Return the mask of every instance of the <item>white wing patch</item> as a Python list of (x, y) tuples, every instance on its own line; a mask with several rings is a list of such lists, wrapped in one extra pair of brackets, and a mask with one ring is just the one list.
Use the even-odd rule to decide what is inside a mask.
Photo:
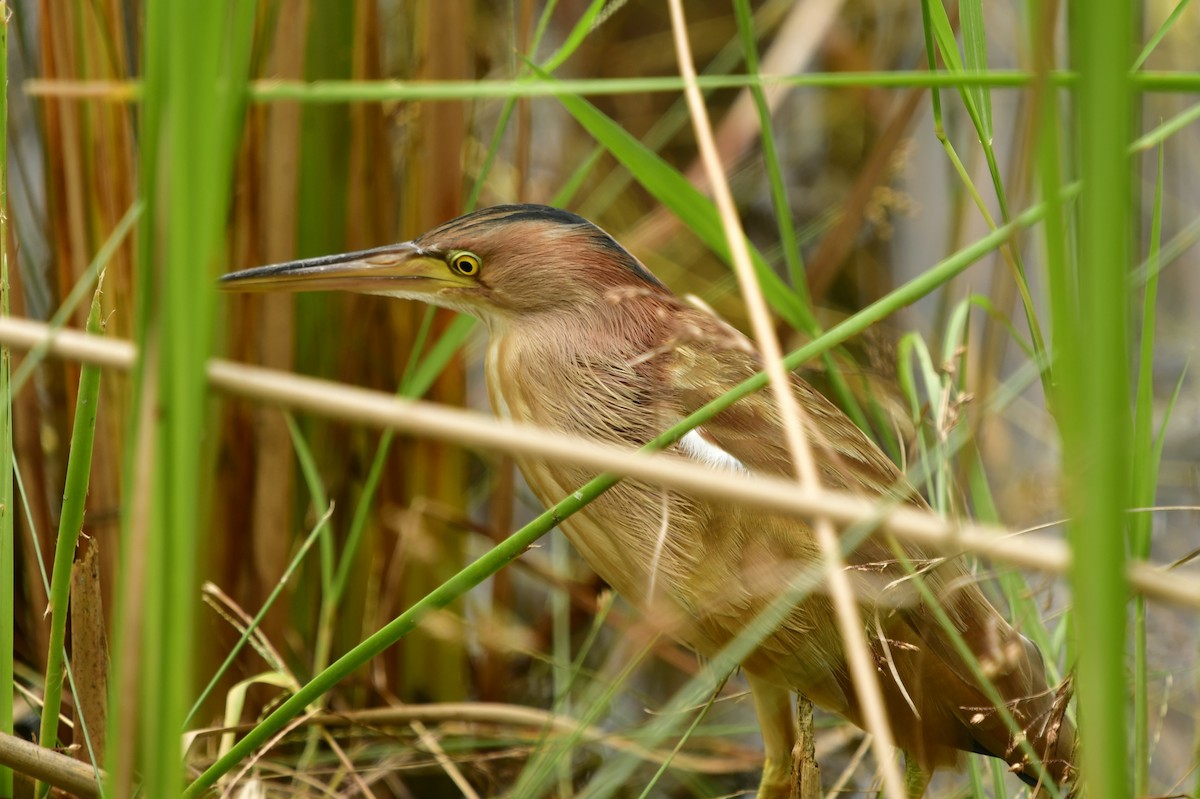
[(743, 463), (733, 455), (705, 438), (696, 428), (683, 435), (678, 444), (681, 451), (689, 457), (702, 463), (712, 468), (745, 472), (749, 471)]

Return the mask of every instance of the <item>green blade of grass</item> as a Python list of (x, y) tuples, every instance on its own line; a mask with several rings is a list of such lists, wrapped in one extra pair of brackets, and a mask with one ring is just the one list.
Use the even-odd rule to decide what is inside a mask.
[[(340, 595), (335, 595), (333, 590), (335, 562), (334, 544), (331, 525), (319, 525), (323, 532), (318, 538), (321, 590), (315, 643), (313, 649), (311, 673), (319, 673), (328, 665), (337, 618)], [(284, 415), (291, 441), (315, 510), (323, 519), (332, 516), (333, 507), (311, 450), (292, 414), (285, 411)], [(319, 727), (309, 727), (304, 750), (297, 760), (297, 769), (302, 772), (312, 769), (321, 733)], [(342, 562), (352, 561), (354, 552), (344, 552)], [(232, 744), (232, 736), (223, 739), (223, 750)], [(297, 686), (289, 684), (288, 691), (294, 691)], [(318, 701), (321, 706), (325, 697), (321, 697)]]
[(1154, 51), (1162, 40), (1178, 21), (1192, 0), (1180, 0), (1172, 11), (1148, 41), (1133, 64), (1132, 71), (1136, 72), (1141, 69), (1145, 62)]
[[(1014, 628), (1031, 639), (1044, 656), (1047, 677), (1051, 686), (1062, 680), (1059, 665), (1060, 653), (1053, 643), (1045, 625), (1036, 598), (1036, 593), (1024, 576), (1017, 569), (1001, 569), (997, 577), (1000, 587), (1007, 602)], [(978, 447), (972, 447), (968, 476), (969, 487), (975, 519), (985, 523), (1001, 523), (1001, 517), (996, 505)]]
[[(229, 196), (229, 177), (239, 130), (255, 11), (253, 4), (222, 2), (180, 6), (159, 0), (146, 4), (144, 34), (145, 93), (141, 116), (141, 193), (146, 205), (146, 223), (140, 231), (136, 326), (140, 357), (134, 380), (136, 395), (126, 454), (126, 507), (133, 509), (122, 516), (122, 557), (110, 700), (109, 756), (115, 795), (133, 795), (136, 773), (147, 796), (176, 796), (184, 780), (178, 738), (192, 695), (193, 635), (198, 551), (206, 480), (208, 411), (205, 367), (213, 346), (215, 298), (211, 275)], [(133, 713), (130, 708), (153, 708), (153, 712)]]
[[(940, 372), (923, 339), (915, 332), (902, 337), (898, 353), (901, 364), (902, 381), (914, 412), (913, 419), (915, 428), (923, 440), (920, 446), (921, 458), (926, 464), (928, 492), (927, 498), (935, 510), (946, 516), (954, 515), (951, 503), (953, 480), (945, 430), (938, 428), (942, 423), (938, 406), (949, 389), (951, 377)], [(914, 359), (919, 370), (920, 388), (917, 383), (912, 363)]]
[[(922, 6), (927, 40), (926, 48), (931, 72), (936, 70), (935, 51), (940, 52), (949, 73), (962, 79), (957, 87), (965, 109), (973, 125), (987, 164), (1002, 222), (1008, 223), (1011, 219), (1007, 196), (992, 141), (992, 128), (990, 118), (990, 92), (974, 90), (979, 84), (967, 79), (985, 72), (971, 68), (960, 54), (951, 23), (940, 0), (923, 0)], [(1038, 314), (1033, 302), (1020, 252), (1016, 247), (1008, 247), (1001, 253), (1009, 267), (1025, 312), (1025, 316), (1035, 348), (1040, 352), (1046, 351)], [(935, 132), (960, 179), (989, 228), (994, 228), (996, 223), (949, 138), (942, 120), (940, 102), (934, 94)], [(983, 31), (968, 32), (964, 27), (975, 11), (963, 7), (964, 35), (969, 59), (986, 66), (986, 45)], [(1048, 371), (1042, 378), (1048, 391), (1054, 381)], [(982, 28), (982, 8), (977, 12), (980, 19), (978, 23)], [(1049, 358), (1041, 360), (1049, 366), (1053, 362)]]
[[(100, 370), (98, 366), (85, 364), (81, 368), (75, 413), (68, 455), (66, 477), (52, 572), (48, 611), (51, 618), (44, 686), (42, 721), (39, 739), (44, 747), (56, 748), (59, 712), (61, 707), (65, 638), (70, 596), (72, 567), (84, 516), (90, 473), (100, 387)], [(93, 297), (86, 325), (86, 331), (97, 336), (102, 333), (100, 296), (102, 277)]]
[(717, 686), (701, 709), (695, 714), (695, 718), (679, 738), (672, 750), (671, 755), (659, 766), (654, 775), (647, 783), (638, 799), (649, 799), (653, 796), (652, 791), (671, 765), (672, 761), (696, 730), (715, 702), (721, 691), (724, 683)]
[[(1144, 289), (1132, 450), (1133, 479), (1129, 501), (1130, 507), (1154, 507), (1158, 479), (1158, 462), (1154, 456), (1153, 408), (1154, 399), (1153, 378), (1156, 308), (1158, 281), (1157, 269), (1151, 269), (1152, 274)], [(1147, 639), (1145, 598), (1139, 595), (1134, 599), (1134, 794), (1140, 796), (1148, 795), (1150, 754)], [(1149, 262), (1156, 263), (1161, 251), (1164, 169), (1163, 146), (1158, 147), (1158, 164), (1149, 248)], [(1132, 558), (1147, 559), (1150, 553), (1152, 516), (1146, 512), (1133, 515), (1129, 526), (1130, 554)]]
[[(728, 263), (731, 257), (714, 203), (658, 155), (647, 148), (620, 125), (579, 96), (565, 95), (558, 99), (577, 121), (635, 175), (646, 190), (671, 211), (709, 248)], [(811, 311), (768, 265), (760, 253), (751, 247), (756, 274), (773, 309), (799, 330), (811, 329), (815, 324)], [(545, 80), (551, 80), (549, 75), (534, 67)]]
[[(648, 77), (569, 79), (553, 82), (527, 80), (361, 81), (265, 81), (252, 84), (249, 90), (251, 100), (258, 102), (297, 101), (309, 103), (335, 103), (498, 99), (514, 97), (559, 97), (567, 95), (594, 96), (653, 92), (678, 94), (685, 85), (679, 76), (665, 75)], [(696, 82), (701, 90), (738, 89), (751, 85), (820, 88), (900, 88), (986, 86), (997, 88), (1022, 88), (1033, 82), (1033, 73), (1020, 70), (992, 70), (978, 75), (896, 70), (892, 71), (811, 72), (797, 75), (766, 75), (754, 76), (727, 74), (699, 75)], [(1200, 88), (1200, 75), (1185, 72), (1139, 73), (1136, 84), (1147, 91), (1192, 92)], [(1078, 81), (1075, 73), (1055, 70), (1049, 77), (1055, 86), (1072, 86)], [(138, 99), (140, 84), (125, 84), (130, 93), (114, 98), (120, 101)]]
[(546, 73), (551, 73), (558, 69), (578, 48), (591, 30), (601, 12), (602, 12), (608, 0), (591, 0), (591, 2), (574, 26), (559, 49), (546, 61), (542, 68)]
[[(690, 116), (685, 99), (680, 95), (655, 121), (640, 140), (654, 152), (659, 152), (677, 137), (682, 130), (690, 126)], [(596, 185), (592, 186), (586, 199), (580, 203), (579, 212), (586, 217), (596, 216), (615, 202), (634, 177), (627, 169), (621, 169), (608, 174)], [(727, 75), (735, 70), (747, 51), (739, 40), (732, 40), (724, 46), (704, 65), (700, 80)], [(775, 28), (786, 12), (781, 1), (763, 4), (752, 16), (750, 22), (751, 38)], [(764, 86), (761, 74), (750, 74), (751, 82), (746, 85), (760, 87)], [(604, 154), (604, 146), (596, 145), (588, 160)], [(705, 91), (705, 97), (711, 96), (711, 91)], [(740, 29), (746, 27), (739, 22)]]
[(513, 799), (523, 797), (544, 795), (560, 763), (570, 760), (572, 751), (582, 738), (584, 730), (599, 721), (651, 650), (654, 641), (650, 641), (640, 648), (636, 654), (623, 663), (620, 671), (601, 693), (590, 702), (585, 712), (578, 717), (579, 725), (568, 735), (560, 739), (548, 750), (538, 752), (536, 757), (531, 758), (523, 769), (512, 789), (505, 795)]
[[(986, 30), (984, 22), (982, 0), (961, 0), (959, 7), (963, 44), (965, 70), (970, 73), (981, 74), (988, 72)], [(987, 86), (975, 85), (967, 88), (980, 117), (981, 139), (991, 144), (993, 137), (992, 110), (990, 92)]]
[[(66, 324), (78, 306), (83, 301), (128, 235), (141, 215), (142, 204), (140, 200), (132, 205), (114, 227), (111, 233), (101, 246), (85, 271), (47, 323), (51, 329), (58, 330)], [(13, 392), (18, 393), (37, 367), (44, 359), (50, 345), (47, 341), (30, 350), (12, 377)]]
[[(517, 96), (508, 96), (505, 101), (478, 176), (473, 183), (462, 211), (466, 214), (476, 209), (482, 190), (491, 171), (497, 156), (509, 122), (518, 100)], [(564, 60), (569, 57), (582, 42), (591, 24), (591, 17), (586, 13), (577, 23), (560, 50), (555, 54), (554, 58)], [(551, 0), (542, 11), (526, 56), (527, 60), (532, 61), (543, 37), (551, 16), (557, 4), (557, 0)], [(525, 76), (517, 75), (515, 80), (522, 80)]]
[[(335, 563), (334, 542), (332, 538), (332, 529), (327, 525), (323, 526), (323, 533), (318, 539), (322, 598), (320, 606), (316, 641), (314, 651), (312, 672), (317, 673), (327, 665), (332, 642), (339, 597), (333, 593)], [(333, 507), (311, 450), (292, 414), (285, 411), (284, 416), (294, 450), (314, 508), (319, 517), (331, 515)], [(351, 560), (351, 553), (345, 553), (342, 560)]]
[[(387, 454), (394, 437), (393, 431), (386, 431), (381, 437), (357, 503), (330, 591), (333, 603), (337, 603), (344, 594), (351, 577), (359, 546), (367, 528), (371, 504), (383, 475)], [(419, 361), (411, 360), (397, 392), (401, 397), (415, 398), (424, 395), (450, 360), (459, 350), (477, 323), (473, 317), (459, 315), (452, 320), (427, 354)], [(418, 351), (424, 335), (418, 335)], [(427, 314), (426, 319), (432, 321), (432, 314)]]
[(1080, 269), (1076, 286), (1061, 280), (1058, 285), (1078, 292), (1079, 324), (1064, 330), (1070, 344), (1062, 359), (1073, 364), (1062, 380), (1063, 403), (1057, 415), (1063, 427), (1064, 461), (1070, 515), (1069, 536), (1073, 554), (1071, 574), (1078, 645), (1078, 695), (1080, 716), (1087, 720), (1082, 729), (1082, 775), (1093, 798), (1125, 797), (1130, 789), (1125, 696), (1126, 590), (1124, 517), (1128, 501), (1129, 407), (1127, 276), (1131, 260), (1131, 171), (1128, 150), (1133, 104), (1127, 65), (1131, 62), (1133, 4), (1128, 0), (1112, 0), (1099, 4), (1075, 1), (1070, 7), (1072, 57), (1079, 73), (1077, 130), (1080, 177), (1086, 188), (1081, 200), (1078, 231)]
[[(777, 146), (775, 142), (770, 112), (765, 94), (761, 86), (754, 85), (749, 88), (758, 112), (763, 153), (780, 242), (792, 287), (801, 297), (806, 306), (810, 304), (807, 294), (807, 282), (804, 277), (804, 266), (794, 229)], [(734, 6), (748, 73), (756, 76), (759, 71), (758, 53), (751, 10), (748, 0), (735, 0)]]
[(1129, 148), (1130, 155), (1157, 146), (1195, 121), (1200, 118), (1200, 104), (1195, 104), (1159, 125), (1134, 141)]
[(292, 577), (319, 536), (326, 534), (333, 510), (331, 506), (317, 521), (294, 555), (261, 607), (242, 632), (241, 635), (195, 701), (185, 718), (185, 728), (190, 723), (217, 685), (220, 680), (228, 671), (238, 654), (249, 640)]
[[(589, 630), (574, 659), (569, 662), (558, 652), (554, 653), (553, 663), (556, 677), (554, 708), (555, 714), (574, 715), (571, 709), (571, 693), (583, 672), (587, 657), (595, 645), (616, 598), (610, 591), (600, 595), (595, 615), (591, 619)], [(552, 727), (548, 722), (540, 732), (539, 737), (533, 747), (533, 753), (526, 762), (517, 778), (516, 785), (528, 784), (526, 774), (540, 767), (540, 761), (566, 763), (568, 767), (570, 758), (561, 756), (569, 749), (561, 742), (554, 749), (547, 746), (549, 736), (553, 733)], [(559, 574), (564, 573), (562, 567), (568, 554), (567, 543), (562, 537), (555, 540), (553, 565)], [(579, 705), (590, 707), (598, 703), (608, 701), (614, 686), (607, 686), (598, 696), (593, 695)], [(569, 599), (554, 603), (569, 611)], [(612, 682), (617, 682), (622, 678), (618, 675)], [(558, 624), (558, 618), (553, 618), (552, 622)]]
[[(803, 330), (811, 336), (818, 336), (821, 331), (813, 313), (804, 266), (792, 219), (780, 161), (772, 127), (772, 121), (766, 97), (760, 85), (751, 85), (749, 89), (759, 115), (759, 129), (775, 218), (786, 271), (799, 304), (807, 311), (799, 320), (808, 326)], [(826, 372), (839, 403), (860, 429), (870, 433), (871, 426), (857, 398), (849, 388), (841, 371), (830, 353), (823, 356)], [(735, 0), (735, 11), (748, 73), (758, 76), (759, 68), (754, 22), (748, 0)]]
[[(247, 12), (224, 2), (163, 9), (167, 51), (160, 98), (171, 121), (161, 132), (170, 177), (162, 226), (171, 233), (157, 245), (154, 259), (160, 271), (157, 295), (165, 305), (158, 329), (162, 358), (156, 459), (163, 471), (156, 488), (158, 530), (153, 535), (158, 560), (152, 562), (150, 602), (161, 598), (159, 652), (148, 646), (142, 672), (159, 669), (158, 693), (150, 698), (156, 710), (145, 730), (147, 795), (168, 796), (178, 791), (183, 777), (176, 735), (182, 725), (192, 696), (193, 632), (197, 570), (206, 454), (203, 437), (208, 415), (205, 364), (212, 352), (215, 315), (215, 294), (210, 276), (228, 200), (239, 91), (246, 72), (225, 73), (247, 65), (249, 45)], [(241, 29), (230, 34), (227, 26), (240, 16)]]

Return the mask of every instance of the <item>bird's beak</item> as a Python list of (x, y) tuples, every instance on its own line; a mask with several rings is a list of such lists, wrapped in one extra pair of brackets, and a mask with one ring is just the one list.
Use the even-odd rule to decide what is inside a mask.
[(369, 250), (313, 258), (253, 268), (230, 273), (221, 277), (219, 283), (222, 290), (256, 292), (281, 291), (327, 291), (336, 290), (407, 297), (435, 292), (439, 289), (471, 285), (449, 270), (443, 260), (426, 252), (410, 241)]

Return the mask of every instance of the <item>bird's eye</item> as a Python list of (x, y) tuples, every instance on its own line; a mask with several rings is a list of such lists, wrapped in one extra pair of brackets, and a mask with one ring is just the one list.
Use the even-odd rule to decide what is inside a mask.
[(453, 254), (450, 260), (450, 267), (457, 273), (464, 276), (476, 276), (480, 270), (481, 264), (479, 257), (469, 252), (458, 252)]

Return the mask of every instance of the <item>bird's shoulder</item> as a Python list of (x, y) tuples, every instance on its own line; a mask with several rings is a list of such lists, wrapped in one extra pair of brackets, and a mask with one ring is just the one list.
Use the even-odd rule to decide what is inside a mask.
[[(662, 366), (679, 412), (684, 417), (721, 396), (764, 369), (756, 349), (746, 336), (708, 311), (681, 307), (664, 331)], [(804, 414), (803, 420), (823, 481), (827, 487), (874, 493), (888, 493), (904, 480), (898, 468), (841, 410), (796, 374), (790, 374), (790, 388)], [(782, 420), (772, 390), (766, 387), (743, 398), (702, 424), (704, 438), (737, 458), (752, 471), (785, 476), (795, 474), (784, 438)]]

